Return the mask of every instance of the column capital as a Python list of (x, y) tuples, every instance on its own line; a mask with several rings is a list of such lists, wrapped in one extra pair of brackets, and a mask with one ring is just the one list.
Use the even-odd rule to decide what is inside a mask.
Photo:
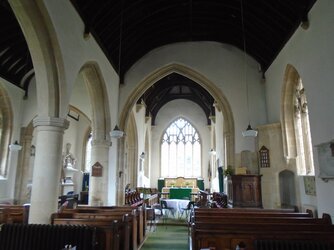
[(61, 128), (66, 129), (69, 127), (69, 122), (67, 119), (56, 117), (38, 116), (33, 120), (33, 125), (35, 128), (41, 126), (46, 126), (57, 127)]

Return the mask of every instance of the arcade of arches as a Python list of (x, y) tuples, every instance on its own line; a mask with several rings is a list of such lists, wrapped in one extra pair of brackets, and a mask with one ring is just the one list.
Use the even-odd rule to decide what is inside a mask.
[[(325, 165), (333, 162), (332, 155), (321, 155), (333, 139), (332, 117), (333, 97), (333, 50), (334, 35), (328, 26), (324, 27), (322, 20), (328, 20), (334, 25), (332, 14), (334, 4), (330, 1), (320, 1), (312, 10), (313, 24), (307, 31), (299, 29), (279, 54), (267, 71), (264, 80), (255, 60), (247, 55), (247, 92), (243, 76), (244, 53), (231, 45), (207, 41), (174, 43), (153, 50), (138, 61), (127, 71), (121, 84), (117, 72), (110, 63), (92, 36), (84, 38), (79, 31), (70, 32), (57, 17), (60, 9), (50, 4), (44, 7), (34, 3), (30, 12), (20, 7), (21, 0), (13, 0), (12, 7), (25, 35), (34, 65), (34, 75), (29, 82), (29, 88), (26, 92), (0, 76), (0, 201), (18, 204), (31, 203), (29, 222), (42, 223), (49, 221), (49, 215), (57, 210), (58, 196), (72, 191), (78, 193), (88, 190), (88, 203), (94, 205), (123, 205), (125, 188), (147, 187), (158, 188), (158, 180), (167, 177), (194, 177), (203, 181), (205, 189), (227, 192), (228, 186), (226, 182), (220, 188), (218, 168), (230, 166), (236, 171), (242, 166), (250, 174), (262, 176), (262, 203), (265, 208), (297, 207), (301, 210), (307, 207), (334, 215), (333, 196), (333, 170)], [(82, 31), (83, 26), (71, 5), (66, 2), (67, 10), (62, 8), (64, 19)], [(264, 146), (269, 150), (269, 164), (261, 168), (259, 150)], [(249, 123), (259, 132), (256, 138), (243, 137), (241, 133)], [(110, 133), (116, 125), (125, 133), (121, 138), (113, 138)], [(6, 52), (0, 50), (0, 58)]]

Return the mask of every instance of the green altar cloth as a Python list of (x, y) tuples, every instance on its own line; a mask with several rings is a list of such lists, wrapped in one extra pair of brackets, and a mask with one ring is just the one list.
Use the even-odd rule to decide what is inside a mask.
[(192, 189), (190, 188), (170, 188), (169, 193), (169, 198), (172, 199), (189, 199), (192, 197), (190, 197)]

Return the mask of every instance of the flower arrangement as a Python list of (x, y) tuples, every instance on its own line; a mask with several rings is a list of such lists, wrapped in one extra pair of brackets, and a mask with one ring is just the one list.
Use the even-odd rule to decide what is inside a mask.
[(231, 167), (233, 166), (227, 166), (227, 168), (223, 170), (223, 174), (226, 178), (227, 177), (231, 176), (234, 172), (233, 168)]

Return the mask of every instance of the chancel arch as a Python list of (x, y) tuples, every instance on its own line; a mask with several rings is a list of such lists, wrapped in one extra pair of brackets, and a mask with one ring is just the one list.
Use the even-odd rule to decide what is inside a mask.
[[(225, 139), (226, 143), (226, 153), (224, 162), (226, 162), (230, 165), (234, 165), (235, 155), (235, 135), (233, 114), (230, 105), (222, 91), (213, 83), (203, 75), (192, 69), (186, 66), (174, 63), (172, 63), (154, 71), (140, 82), (137, 85), (128, 97), (120, 113), (120, 128), (126, 128), (129, 118), (129, 113), (139, 100), (145, 93), (148, 89), (158, 81), (174, 73), (181, 75), (199, 85), (203, 88), (213, 97), (215, 109), (219, 111), (224, 119), (220, 121), (224, 123), (220, 126), (224, 128), (224, 136), (227, 135)], [(152, 176), (149, 178), (160, 178), (160, 169), (156, 176)], [(125, 184), (117, 187), (121, 190), (125, 188)], [(121, 152), (123, 146), (120, 142), (119, 152)], [(151, 157), (160, 157), (155, 155), (151, 155)], [(119, 168), (122, 168), (121, 164), (119, 164)], [(124, 155), (121, 153), (120, 158)], [(211, 147), (208, 143), (207, 147)], [(156, 158), (154, 162), (158, 162)]]
[(128, 119), (129, 112), (139, 99), (145, 92), (151, 86), (160, 79), (173, 73), (177, 73), (186, 77), (197, 83), (205, 89), (211, 94), (215, 101), (215, 106), (222, 114), (224, 118), (224, 133), (229, 135), (226, 142), (226, 149), (227, 153), (226, 156), (226, 160), (229, 165), (234, 165), (235, 147), (235, 132), (233, 114), (231, 107), (227, 99), (222, 91), (212, 82), (203, 75), (192, 69), (186, 66), (174, 63), (165, 66), (153, 72), (140, 82), (137, 86), (129, 96), (120, 114), (120, 127), (123, 128), (125, 127)]

